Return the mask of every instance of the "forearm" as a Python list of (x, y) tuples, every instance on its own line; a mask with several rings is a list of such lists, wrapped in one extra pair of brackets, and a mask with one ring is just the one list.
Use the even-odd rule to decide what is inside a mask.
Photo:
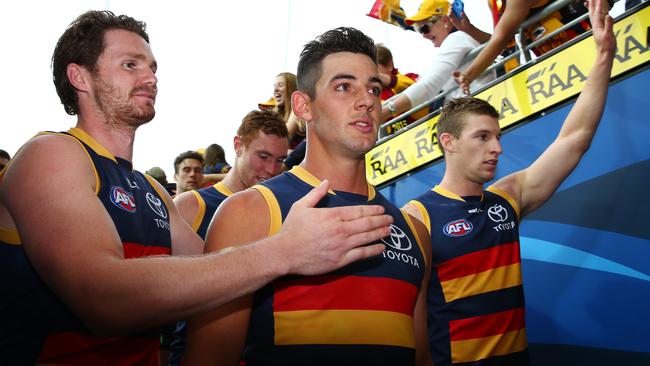
[(74, 293), (83, 295), (83, 306), (71, 305), (91, 329), (102, 334), (121, 334), (154, 327), (167, 322), (185, 318), (191, 315), (211, 309), (231, 300), (253, 292), (271, 280), (287, 272), (286, 259), (278, 255), (278, 251), (273, 250), (277, 236), (253, 244), (199, 257), (152, 257), (132, 259), (113, 259), (110, 263), (98, 264), (94, 266), (95, 273), (87, 273), (88, 278), (92, 277), (97, 280), (83, 282)]
[(392, 99), (391, 103), (392, 102), (396, 112), (391, 112), (385, 104), (382, 108), (382, 120), (387, 121), (407, 111), (412, 108), (411, 102), (407, 96), (403, 93)]

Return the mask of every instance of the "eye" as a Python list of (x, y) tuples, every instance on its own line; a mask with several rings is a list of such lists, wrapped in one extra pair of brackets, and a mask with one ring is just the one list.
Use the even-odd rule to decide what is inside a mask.
[(128, 69), (132, 69), (136, 67), (136, 63), (131, 61), (128, 61), (123, 64), (124, 67)]
[(335, 89), (337, 91), (346, 91), (350, 88), (348, 83), (343, 83), (338, 85), (337, 85)]
[(378, 87), (374, 86), (376, 87), (370, 87), (369, 90), (370, 93), (375, 96), (380, 96), (382, 91), (382, 88)]

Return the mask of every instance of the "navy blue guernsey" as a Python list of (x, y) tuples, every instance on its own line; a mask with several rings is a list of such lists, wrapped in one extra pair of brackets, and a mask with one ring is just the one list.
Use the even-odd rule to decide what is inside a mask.
[[(0, 343), (0, 364), (23, 365), (41, 363), (64, 365), (158, 365), (159, 333), (158, 329), (122, 337), (94, 337), (84, 325), (48, 287), (33, 268), (27, 257), (19, 235), (16, 231), (0, 228), (0, 322), (1, 326)], [(45, 134), (57, 134), (75, 139), (87, 153), (96, 174), (96, 195), (113, 221), (122, 243), (125, 259), (165, 254), (171, 254), (171, 240), (168, 209), (160, 193), (152, 184), (152, 179), (133, 169), (130, 162), (115, 157), (82, 130), (75, 127), (67, 132)], [(78, 231), (93, 229), (88, 227), (79, 227)], [(147, 311), (147, 309), (133, 309), (133, 311)]]
[(199, 209), (191, 226), (204, 241), (207, 234), (207, 230), (214, 214), (222, 202), (227, 198), (233, 194), (223, 182), (219, 182), (211, 186), (197, 190), (191, 191), (196, 198), (199, 206)]
[(427, 296), (429, 343), (435, 365), (528, 365), (528, 360), (519, 241), (519, 211), (517, 203), (505, 192), (491, 186), (480, 196), (461, 197), (438, 186), (409, 203), (418, 208), (431, 235), (432, 261), (430, 284)]
[[(255, 293), (243, 358), (248, 366), (267, 365), (412, 365), (415, 361), (415, 335), (413, 323), (414, 309), (426, 266), (420, 240), (415, 233), (410, 218), (368, 185), (368, 196), (333, 190), (318, 203), (317, 207), (335, 207), (351, 205), (382, 205), (394, 219), (390, 236), (382, 239), (387, 248), (381, 255), (348, 265), (336, 271), (321, 276), (287, 276), (274, 281)], [(278, 231), (292, 204), (321, 182), (301, 167), (296, 166), (292, 170), (253, 187), (263, 195), (268, 205), (271, 219), (269, 236)]]

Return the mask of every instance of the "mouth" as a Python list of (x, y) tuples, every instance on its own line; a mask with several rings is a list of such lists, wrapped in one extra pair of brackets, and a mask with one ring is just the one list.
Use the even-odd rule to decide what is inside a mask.
[(373, 132), (374, 128), (374, 123), (366, 116), (363, 117), (359, 119), (358, 119), (351, 123), (349, 124), (352, 126), (356, 129), (364, 133), (369, 133)]
[(488, 165), (492, 167), (496, 168), (496, 167), (498, 163), (498, 159), (490, 159), (485, 161), (484, 160), (484, 164)]

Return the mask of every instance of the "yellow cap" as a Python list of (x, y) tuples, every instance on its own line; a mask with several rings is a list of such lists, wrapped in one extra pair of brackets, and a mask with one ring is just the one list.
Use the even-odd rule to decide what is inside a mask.
[(276, 106), (277, 103), (274, 97), (271, 97), (268, 101), (264, 102), (258, 103), (258, 107), (260, 110), (265, 109), (270, 109)]
[(410, 17), (405, 19), (406, 23), (410, 25), (416, 22), (422, 21), (436, 15), (448, 15), (450, 10), (450, 4), (448, 0), (424, 0), (420, 6), (418, 12), (414, 15)]

